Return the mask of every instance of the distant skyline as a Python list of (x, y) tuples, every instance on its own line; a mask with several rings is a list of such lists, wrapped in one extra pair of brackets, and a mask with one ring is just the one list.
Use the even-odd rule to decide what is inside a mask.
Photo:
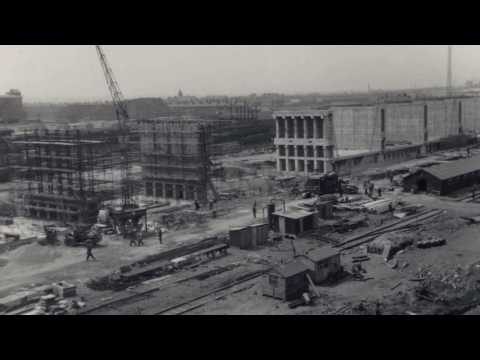
[[(289, 94), (322, 92), (367, 91), (369, 86), (373, 89), (398, 89), (446, 86), (447, 45), (421, 46), (417, 45), (367, 46), (278, 46), (212, 46), (208, 45), (186, 46), (116, 46), (104, 45), (104, 49), (122, 90), (126, 98), (175, 96), (180, 88), (185, 95), (201, 96), (212, 95), (240, 96), (255, 93), (282, 93)], [(26, 102), (104, 101), (111, 100), (94, 46), (49, 46), (43, 45), (23, 46), (0, 46), (0, 94), (12, 88), (20, 89)], [(480, 78), (480, 46), (453, 46), (453, 85), (457, 86)]]

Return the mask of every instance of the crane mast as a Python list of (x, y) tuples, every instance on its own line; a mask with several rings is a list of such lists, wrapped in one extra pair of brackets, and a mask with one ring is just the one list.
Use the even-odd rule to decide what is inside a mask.
[(132, 201), (133, 193), (132, 183), (130, 179), (129, 153), (128, 138), (129, 131), (128, 122), (130, 118), (125, 100), (104, 52), (100, 45), (95, 45), (96, 50), (98, 55), (109, 91), (111, 95), (116, 116), (120, 130), (120, 136), (119, 141), (120, 145), (121, 165), (121, 181), (122, 203), (124, 208), (134, 205)]

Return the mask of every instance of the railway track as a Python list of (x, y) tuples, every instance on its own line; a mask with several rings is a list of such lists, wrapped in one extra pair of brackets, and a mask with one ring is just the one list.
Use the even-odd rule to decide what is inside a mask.
[(372, 231), (354, 237), (338, 245), (341, 251), (348, 250), (359, 246), (369, 242), (381, 235), (390, 232), (394, 231), (407, 229), (416, 226), (420, 222), (434, 218), (438, 216), (443, 213), (443, 210), (437, 210), (428, 210), (421, 213), (413, 217), (409, 217), (388, 225), (387, 226), (383, 226)]
[(247, 275), (238, 280), (209, 292), (174, 305), (153, 312), (153, 315), (180, 315), (194, 310), (212, 301), (214, 301), (227, 295), (243, 290), (243, 288), (232, 291), (228, 291), (228, 290), (246, 282), (253, 280), (261, 276), (270, 271), (270, 268), (257, 271)]

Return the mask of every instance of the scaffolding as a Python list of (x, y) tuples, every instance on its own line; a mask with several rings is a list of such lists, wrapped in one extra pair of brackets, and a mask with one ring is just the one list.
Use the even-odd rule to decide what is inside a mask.
[(117, 196), (118, 188), (119, 168), (124, 160), (120, 157), (118, 142), (114, 132), (103, 130), (58, 129), (54, 130), (42, 129), (35, 129), (16, 137), (12, 142), (17, 150), (16, 163), (13, 167), (15, 174), (15, 197), (17, 212), (24, 216), (57, 221), (89, 224), (96, 221), (97, 215), (103, 201), (113, 199)]
[(141, 155), (142, 172), (145, 189), (145, 195), (149, 197), (184, 200), (196, 200), (201, 203), (207, 203), (210, 189), (215, 198), (217, 195), (210, 178), (212, 164), (210, 160), (210, 126), (206, 123), (198, 120), (184, 119), (174, 119), (166, 117), (157, 119), (143, 121), (141, 128)]

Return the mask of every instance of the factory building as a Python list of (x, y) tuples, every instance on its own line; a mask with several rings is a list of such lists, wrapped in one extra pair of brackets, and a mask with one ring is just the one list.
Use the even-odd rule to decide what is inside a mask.
[(275, 143), (277, 155), (277, 170), (279, 171), (306, 175), (311, 174), (324, 174), (330, 172), (332, 169), (331, 163), (334, 156), (333, 152), (334, 142), (332, 134), (332, 120), (329, 112), (313, 110), (314, 111), (281, 111), (274, 113), (274, 117), (276, 129)]
[(458, 97), (387, 102), (377, 104), (333, 106), (326, 110), (315, 110), (283, 111), (275, 113), (276, 129), (275, 143), (277, 152), (277, 171), (307, 175), (318, 173), (327, 173), (333, 170), (339, 174), (346, 175), (358, 170), (365, 170), (372, 166), (385, 163), (391, 164), (411, 159), (436, 150), (448, 148), (448, 143), (461, 147), (467, 137), (473, 137), (480, 132), (480, 97)]
[(25, 114), (23, 106), (23, 99), (20, 91), (12, 89), (4, 95), (0, 95), (0, 123), (13, 123), (21, 121), (25, 118)]

